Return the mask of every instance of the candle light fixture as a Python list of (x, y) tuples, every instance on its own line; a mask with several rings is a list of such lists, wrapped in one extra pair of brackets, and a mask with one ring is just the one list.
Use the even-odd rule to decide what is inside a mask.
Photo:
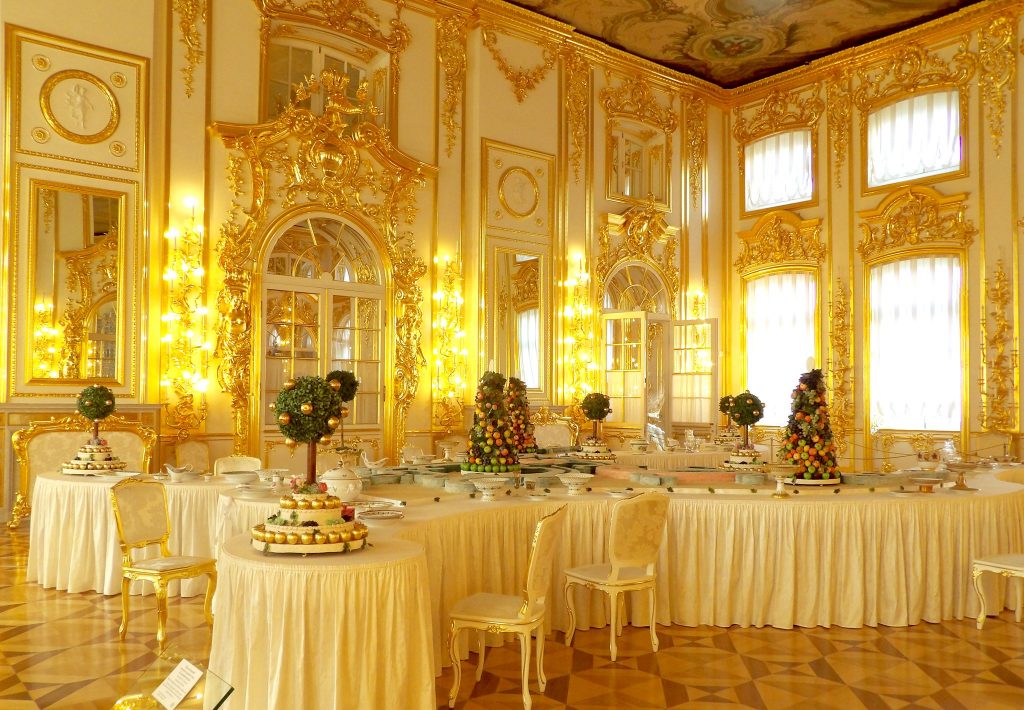
[(434, 423), (450, 435), (457, 428), (461, 429), (463, 421), (463, 398), (466, 386), (464, 377), (466, 370), (467, 352), (463, 325), (464, 301), (461, 291), (462, 280), (460, 259), (447, 256), (434, 258), (436, 291), (433, 295), (434, 304), (432, 325), (433, 357), (432, 391), (434, 410)]

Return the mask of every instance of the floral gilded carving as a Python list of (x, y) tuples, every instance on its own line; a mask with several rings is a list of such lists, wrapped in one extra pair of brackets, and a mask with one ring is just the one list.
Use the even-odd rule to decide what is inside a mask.
[[(825, 107), (824, 103), (820, 97), (820, 87), (816, 84), (808, 89), (788, 92), (774, 91), (769, 94), (756, 109), (751, 117), (747, 118), (742, 107), (734, 109), (734, 119), (733, 135), (739, 143), (743, 144), (767, 135), (791, 128), (815, 127)], [(805, 95), (809, 89), (812, 93)]]
[[(388, 388), (389, 407), (385, 427), (399, 448), (403, 444), (406, 416), (414, 397), (425, 360), (420, 349), (423, 292), (418, 282), (426, 273), (426, 263), (416, 255), (415, 243), (408, 228), (417, 213), (415, 193), (436, 170), (404, 155), (392, 146), (387, 131), (366, 120), (351, 122), (353, 116), (364, 120), (376, 113), (362, 85), (353, 104), (347, 99), (347, 77), (328, 70), (297, 87), (297, 99), (271, 122), (248, 126), (218, 124), (225, 145), (232, 154), (228, 164), (228, 179), (235, 196), (227, 221), (222, 226), (216, 252), (225, 279), (217, 303), (219, 315), (216, 352), (218, 382), (231, 399), (234, 421), (235, 450), (241, 452), (255, 446), (249, 435), (259, 414), (251, 408), (251, 374), (260, 365), (253, 345), (253, 306), (261, 296), (251, 288), (260, 246), (282, 215), (315, 208), (352, 216), (376, 228), (390, 267), (389, 294), (394, 337), (388, 339), (393, 352), (394, 372), (393, 387)], [(298, 104), (315, 92), (325, 97), (323, 115), (317, 115)]]
[(686, 111), (686, 135), (688, 178), (691, 203), (694, 208), (699, 207), (703, 186), (703, 175), (707, 153), (707, 103), (703, 97), (696, 95), (691, 95), (685, 99)]
[(828, 128), (833, 157), (835, 187), (842, 187), (842, 169), (848, 155), (851, 126), (851, 119), (852, 99), (850, 87), (850, 75), (848, 69), (843, 69), (830, 79), (826, 88)]
[(886, 197), (877, 209), (858, 213), (864, 220), (860, 225), (863, 237), (856, 248), (866, 262), (895, 251), (922, 246), (943, 246), (957, 248), (966, 248), (971, 244), (977, 231), (973, 224), (966, 218), (966, 194), (943, 196), (932, 188), (925, 186), (913, 186), (900, 189)]
[[(969, 50), (970, 37), (963, 35), (955, 54), (948, 62), (916, 43), (908, 43), (895, 48), (888, 60), (872, 69), (866, 68), (857, 71), (857, 84), (853, 96), (855, 105), (865, 114), (875, 105), (910, 94), (946, 86), (958, 86), (965, 95), (968, 83), (976, 72), (978, 57)], [(866, 115), (862, 115), (862, 121), (866, 121)]]
[(1014, 49), (1015, 40), (1016, 18), (1010, 15), (1001, 15), (979, 31), (978, 53), (980, 68), (979, 86), (995, 154), (998, 158), (1001, 152), (1003, 133), (1003, 119), (1007, 104), (1007, 94), (1016, 73), (1016, 55)]
[(984, 430), (1003, 433), (1013, 433), (1017, 425), (1017, 405), (1014, 386), (1018, 355), (1014, 349), (1014, 336), (1012, 318), (1013, 289), (1002, 259), (998, 259), (991, 277), (984, 282), (988, 313), (982, 322), (983, 342), (982, 352), (981, 421)]
[(452, 156), (460, 126), (456, 116), (463, 99), (467, 64), (467, 49), (468, 24), (465, 15), (451, 14), (441, 18), (437, 25), (437, 55), (444, 77), (445, 94), (441, 109), (441, 121), (446, 131), (446, 156)]
[(497, 32), (493, 26), (483, 26), (481, 33), (482, 41), (503, 74), (512, 85), (513, 91), (518, 102), (522, 103), (529, 92), (536, 88), (554, 66), (558, 55), (557, 48), (554, 44), (548, 43), (542, 44), (542, 58), (541, 63), (531, 68), (526, 69), (513, 67), (499, 49), (497, 45)]
[(642, 122), (659, 127), (668, 134), (673, 134), (678, 126), (678, 116), (670, 99), (670, 105), (666, 107), (661, 105), (650, 84), (641, 74), (628, 77), (617, 87), (611, 87), (611, 73), (606, 71), (606, 87), (600, 91), (600, 103), (609, 115), (629, 115)]
[(740, 233), (742, 252), (733, 264), (742, 276), (765, 267), (785, 264), (818, 266), (823, 262), (827, 248), (819, 241), (821, 219), (803, 220), (794, 213), (784, 210), (777, 210), (762, 215), (751, 229)]
[(679, 269), (677, 263), (677, 228), (669, 226), (665, 220), (663, 210), (650, 196), (646, 201), (636, 204), (620, 215), (606, 214), (606, 222), (599, 230), (600, 254), (596, 263), (596, 285), (598, 294), (603, 296), (607, 279), (619, 264), (628, 261), (636, 261), (653, 268), (665, 281), (671, 294), (670, 306), (672, 316), (676, 315), (680, 282)]
[(186, 98), (190, 98), (194, 92), (193, 84), (195, 68), (202, 62), (205, 54), (202, 44), (202, 38), (198, 25), (200, 23), (205, 24), (207, 20), (208, 6), (208, 0), (174, 0), (172, 7), (174, 12), (178, 14), (178, 28), (181, 35), (180, 40), (185, 48), (185, 65), (181, 70)]
[(830, 420), (838, 455), (843, 455), (848, 447), (854, 413), (853, 384), (853, 353), (852, 348), (850, 306), (850, 289), (840, 278), (837, 282), (832, 299), (829, 305), (829, 335), (831, 354), (829, 374), (831, 397)]
[(569, 155), (569, 162), (572, 167), (575, 181), (579, 182), (582, 163), (587, 152), (587, 141), (589, 134), (589, 125), (591, 98), (591, 74), (590, 65), (579, 50), (573, 47), (563, 52), (563, 64), (565, 75), (565, 96), (564, 103), (571, 144)]

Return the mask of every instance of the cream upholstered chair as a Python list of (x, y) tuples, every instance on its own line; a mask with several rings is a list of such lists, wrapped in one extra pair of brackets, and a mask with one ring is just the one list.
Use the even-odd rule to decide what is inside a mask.
[(1000, 554), (974, 560), (972, 564), (972, 576), (980, 607), (977, 619), (977, 629), (982, 629), (986, 618), (986, 602), (981, 577), (986, 572), (999, 574), (1008, 579), (1017, 577), (1017, 601), (1015, 613), (1016, 622), (1021, 622), (1024, 611), (1024, 554)]
[[(216, 585), (216, 561), (211, 558), (171, 555), (167, 543), (170, 533), (170, 525), (165, 489), (162, 483), (131, 477), (118, 482), (111, 490), (111, 497), (122, 553), (122, 620), (119, 631), (122, 641), (127, 635), (130, 600), (129, 587), (133, 580), (151, 581), (155, 588), (157, 615), (157, 640), (162, 649), (166, 635), (167, 601), (167, 582), (204, 575), (209, 575), (204, 609), (208, 623), (212, 624), (211, 604)], [(134, 560), (133, 551), (154, 544), (160, 545), (160, 556), (139, 560)]]
[(484, 632), (512, 632), (519, 636), (521, 651), (522, 689), (524, 707), (531, 708), (531, 699), (528, 684), (531, 652), (530, 641), (532, 633), (537, 633), (537, 678), (542, 693), (546, 685), (546, 678), (543, 673), (544, 621), (547, 609), (547, 596), (551, 580), (554, 552), (563, 524), (566, 506), (541, 519), (536, 525), (528, 564), (524, 595), (508, 595), (488, 593), (478, 593), (458, 601), (449, 612), (451, 623), (448, 643), (454, 678), (449, 697), (449, 707), (454, 707), (461, 680), (458, 639), (462, 629), (475, 629), (479, 631), (477, 681), (481, 679), (484, 662)]
[(565, 636), (565, 646), (571, 645), (576, 623), (572, 592), (572, 585), (580, 585), (604, 592), (610, 596), (611, 631), (610, 652), (612, 661), (616, 661), (617, 649), (616, 638), (622, 627), (622, 605), (626, 592), (648, 589), (650, 596), (650, 630), (653, 651), (657, 651), (659, 646), (655, 626), (655, 582), (654, 563), (664, 535), (668, 504), (668, 497), (659, 492), (649, 492), (616, 502), (611, 515), (609, 542), (610, 564), (595, 564), (566, 570), (564, 591), (569, 617), (569, 628)]
[(193, 471), (200, 473), (208, 472), (211, 470), (210, 463), (210, 453), (208, 444), (204, 441), (188, 440), (175, 445), (175, 458), (176, 466), (181, 467), (190, 465)]
[(214, 475), (231, 472), (256, 471), (263, 467), (260, 458), (234, 454), (229, 456), (219, 458), (215, 460), (213, 470)]
[(534, 426), (534, 437), (538, 448), (569, 448), (577, 446), (579, 437), (579, 425), (572, 418), (552, 413), (547, 407), (541, 407), (531, 417), (531, 422)]
[[(31, 512), (30, 495), (37, 474), (59, 472), (62, 463), (73, 458), (79, 449), (90, 437), (91, 421), (77, 413), (66, 417), (37, 421), (12, 434), (12, 447), (19, 466), (19, 485), (9, 527), (13, 530)], [(140, 422), (127, 420), (114, 414), (100, 421), (101, 437), (107, 440), (115, 456), (126, 462), (128, 471), (148, 472), (157, 435), (154, 429)]]

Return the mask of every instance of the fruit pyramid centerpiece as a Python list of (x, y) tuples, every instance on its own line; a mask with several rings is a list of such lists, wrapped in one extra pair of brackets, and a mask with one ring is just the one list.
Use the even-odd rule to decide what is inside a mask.
[(461, 466), (462, 470), (491, 473), (515, 472), (519, 470), (518, 453), (512, 440), (513, 434), (511, 423), (503, 395), (505, 377), (499, 373), (486, 371), (480, 380), (475, 399), (474, 423), (469, 435), (468, 461)]
[(113, 413), (116, 407), (116, 400), (111, 390), (101, 385), (93, 385), (85, 388), (79, 395), (77, 402), (77, 411), (83, 416), (92, 421), (92, 435), (88, 442), (80, 448), (73, 459), (62, 464), (62, 473), (72, 475), (93, 475), (126, 469), (127, 463), (116, 458), (107, 442), (99, 437), (99, 422)]
[(309, 376), (286, 381), (274, 404), (279, 427), (289, 443), (299, 442), (308, 444), (307, 469), (305, 479), (293, 478), (291, 494), (281, 497), (277, 513), (252, 529), (252, 544), (256, 549), (274, 553), (310, 553), (347, 552), (364, 547), (368, 529), (354, 519), (354, 510), (339, 499), (327, 493), (326, 484), (316, 482), (316, 447), (318, 443), (329, 443), (332, 432), (340, 425), (342, 400), (337, 388), (322, 378)]
[(505, 405), (511, 425), (512, 437), (512, 442), (517, 453), (535, 453), (537, 448), (534, 433), (534, 426), (530, 420), (530, 411), (525, 382), (515, 377), (510, 377), (506, 388)]
[(780, 454), (783, 461), (797, 466), (795, 475), (796, 479), (838, 483), (840, 474), (836, 459), (836, 450), (830, 425), (825, 395), (826, 390), (821, 369), (814, 369), (800, 376), (798, 387), (792, 392), (792, 411), (784, 435), (784, 443)]

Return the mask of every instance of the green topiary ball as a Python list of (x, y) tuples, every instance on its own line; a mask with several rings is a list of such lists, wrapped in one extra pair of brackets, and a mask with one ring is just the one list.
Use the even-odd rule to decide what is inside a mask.
[(759, 398), (748, 391), (745, 391), (733, 397), (733, 403), (729, 413), (731, 420), (735, 423), (742, 426), (748, 426), (756, 424), (764, 415), (764, 406)]
[(329, 385), (328, 381), (320, 377), (304, 376), (296, 379), (293, 387), (281, 391), (275, 401), (275, 411), (279, 427), (284, 436), (297, 442), (306, 443), (316, 442), (323, 436), (331, 431), (327, 421), (331, 417), (340, 417), (342, 402), (340, 395)]
[(720, 399), (719, 406), (719, 411), (724, 414), (729, 415), (733, 405), (734, 398), (730, 395), (726, 395)]
[(98, 420), (106, 418), (116, 410), (116, 401), (113, 392), (107, 387), (100, 385), (92, 385), (87, 387), (78, 395), (77, 406), (77, 411), (90, 420)]
[(587, 395), (581, 403), (581, 407), (586, 417), (590, 420), (603, 420), (611, 412), (610, 401), (609, 397), (599, 392), (594, 392)]
[(341, 398), (342, 402), (348, 402), (353, 400), (359, 387), (359, 383), (355, 375), (350, 371), (336, 370), (329, 373), (326, 378), (329, 384), (334, 388), (333, 382), (339, 383), (335, 391), (338, 393)]

